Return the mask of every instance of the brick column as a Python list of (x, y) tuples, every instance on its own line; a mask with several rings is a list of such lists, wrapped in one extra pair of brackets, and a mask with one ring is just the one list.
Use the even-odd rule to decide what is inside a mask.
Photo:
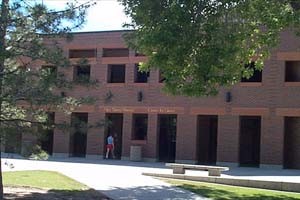
[(196, 152), (197, 132), (197, 116), (193, 115), (191, 115), (179, 114), (178, 116), (177, 114), (177, 118), (176, 149), (176, 162), (183, 163), (190, 163), (195, 164), (197, 159), (196, 156)]
[(135, 70), (135, 64), (126, 64), (125, 75), (125, 83), (134, 83), (134, 79), (135, 73), (134, 74)]
[(154, 84), (158, 84), (159, 82), (159, 70), (157, 69), (151, 69), (150, 72), (150, 76), (149, 83)]
[(220, 115), (219, 117), (218, 124), (218, 136), (217, 142), (218, 146), (217, 147), (217, 165), (222, 165), (237, 166), (239, 162), (239, 116), (224, 115)]
[[(86, 157), (89, 158), (103, 159), (104, 139), (105, 133), (104, 126), (101, 127), (97, 127), (91, 128), (88, 130), (87, 138), (87, 142)], [(94, 126), (98, 124), (103, 122), (104, 119), (105, 121), (105, 115), (104, 113), (100, 113), (94, 112), (96, 113), (89, 113), (88, 119), (88, 123), (90, 126)]]
[[(70, 134), (68, 130), (64, 130), (57, 128), (54, 129), (53, 148), (53, 156), (56, 157), (68, 157), (69, 155), (69, 150)], [(67, 115), (61, 112), (56, 112), (55, 115), (55, 122), (56, 124), (65, 123), (70, 124), (71, 120), (71, 115)]]
[(131, 142), (132, 128), (132, 114), (130, 113), (124, 113), (123, 118), (123, 125), (122, 142), (122, 154), (121, 159), (128, 160), (130, 156), (130, 146)]
[(275, 116), (275, 114), (270, 114), (270, 116), (263, 116), (262, 119), (261, 137), (260, 148), (260, 167), (264, 167), (281, 168), (283, 167), (283, 162), (284, 140), (284, 117)]
[(142, 153), (143, 159), (146, 161), (153, 161), (153, 162), (157, 161), (158, 155), (157, 157), (158, 152), (157, 154), (158, 137), (157, 139), (158, 133), (158, 129), (157, 131), (158, 125), (158, 115), (156, 114), (148, 114), (148, 122), (147, 137), (147, 141), (146, 145), (143, 146)]

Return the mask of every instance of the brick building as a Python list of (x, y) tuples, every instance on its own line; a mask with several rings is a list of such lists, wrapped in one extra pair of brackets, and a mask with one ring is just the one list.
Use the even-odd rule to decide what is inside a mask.
[[(100, 88), (89, 88), (82, 86), (78, 86), (72, 91), (63, 91), (67, 95), (78, 97), (90, 95), (99, 98), (94, 106), (83, 106), (74, 111), (71, 115), (66, 115), (61, 112), (55, 112), (52, 117), (55, 122), (70, 122), (76, 118), (88, 124), (97, 123), (104, 119), (109, 119), (112, 125), (107, 128), (93, 128), (88, 130), (87, 134), (63, 133), (58, 129), (53, 132), (44, 146), (54, 156), (64, 157), (73, 156), (81, 156), (89, 158), (102, 158), (105, 153), (105, 141), (108, 133), (115, 135), (116, 151), (116, 157), (120, 159), (130, 159), (130, 146), (142, 146), (142, 160), (149, 161), (171, 161), (193, 163), (266, 167), (289, 168), (300, 168), (300, 53), (299, 49), (300, 39), (287, 32), (282, 33), (280, 46), (274, 50), (270, 59), (265, 61), (265, 66), (262, 72), (255, 72), (254, 76), (248, 80), (244, 79), (238, 84), (232, 87), (221, 89), (218, 95), (214, 97), (192, 98), (166, 95), (161, 92), (162, 84), (162, 78), (158, 70), (152, 70), (148, 73), (137, 72), (137, 64), (147, 58), (127, 48), (122, 37), (123, 31), (96, 32), (76, 33), (71, 43), (60, 41), (65, 53), (70, 59), (75, 61), (81, 57), (87, 57), (89, 61), (89, 66), (75, 66), (64, 71), (69, 79), (76, 79), (84, 76), (94, 80), (99, 80)], [(22, 142), (26, 143), (30, 139), (23, 135)]]

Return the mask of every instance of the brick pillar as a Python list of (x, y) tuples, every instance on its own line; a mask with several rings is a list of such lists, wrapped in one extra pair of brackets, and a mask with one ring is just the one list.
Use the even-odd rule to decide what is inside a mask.
[(150, 76), (149, 83), (154, 84), (158, 84), (159, 82), (159, 70), (157, 69), (151, 69), (150, 72)]
[(270, 116), (263, 116), (262, 119), (261, 137), (260, 154), (260, 166), (263, 167), (269, 167), (282, 168), (283, 166), (283, 162), (284, 140), (284, 117), (279, 116), (275, 116), (275, 114), (270, 114)]
[(131, 142), (132, 128), (132, 114), (130, 113), (124, 113), (123, 116), (123, 125), (122, 142), (122, 155), (121, 159), (128, 160), (130, 155), (130, 146)]
[(157, 149), (158, 137), (157, 139), (158, 133), (158, 129), (157, 131), (158, 125), (158, 115), (156, 114), (148, 114), (148, 122), (147, 137), (147, 141), (146, 145), (143, 146), (142, 153), (143, 159), (146, 161), (153, 161), (153, 162), (157, 161)]
[(190, 163), (195, 164), (197, 159), (196, 157), (197, 127), (197, 116), (193, 115), (190, 115), (181, 114), (177, 115), (177, 121), (176, 152), (176, 162), (183, 163)]
[[(69, 150), (70, 134), (68, 130), (64, 130), (57, 128), (54, 129), (53, 148), (53, 156), (56, 157), (68, 157), (69, 155)], [(71, 120), (71, 115), (67, 115), (61, 112), (56, 112), (55, 115), (55, 122), (56, 124), (65, 123), (70, 124)]]
[(125, 77), (125, 83), (134, 83), (135, 69), (135, 64), (126, 64)]
[(217, 150), (217, 164), (220, 165), (224, 165), (237, 166), (239, 162), (239, 156), (238, 158), (239, 152), (239, 116), (224, 115), (220, 115), (218, 121), (218, 134), (217, 145), (218, 143)]
[[(104, 126), (100, 127), (96, 127), (88, 129), (87, 140), (86, 158), (91, 158), (102, 159), (103, 157), (104, 141), (105, 131)], [(103, 113), (99, 113), (95, 112), (93, 113), (89, 113), (88, 119), (88, 123), (90, 126), (94, 126), (100, 123), (104, 122), (105, 118), (105, 114)]]

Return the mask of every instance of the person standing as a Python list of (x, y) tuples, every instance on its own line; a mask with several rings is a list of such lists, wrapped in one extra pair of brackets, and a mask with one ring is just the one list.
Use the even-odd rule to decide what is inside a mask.
[(114, 155), (114, 139), (111, 133), (110, 133), (108, 137), (107, 136), (107, 141), (106, 150), (107, 148), (106, 155), (106, 159), (108, 159), (109, 155), (109, 153), (111, 153), (113, 160), (115, 156)]

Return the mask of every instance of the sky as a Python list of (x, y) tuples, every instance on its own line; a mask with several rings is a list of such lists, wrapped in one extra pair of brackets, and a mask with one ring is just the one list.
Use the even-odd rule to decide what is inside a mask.
[[(97, 4), (93, 7), (89, 8), (87, 16), (87, 22), (83, 28), (77, 31), (97, 31), (112, 30), (116, 30), (127, 29), (122, 27), (123, 24), (127, 22), (127, 23), (131, 21), (130, 20), (125, 14), (123, 11), (123, 6), (116, 0), (96, 0)], [(42, 2), (48, 6), (49, 8), (58, 9), (63, 9), (67, 0), (37, 0), (34, 2)], [(78, 2), (83, 2), (86, 0), (78, 0)]]

